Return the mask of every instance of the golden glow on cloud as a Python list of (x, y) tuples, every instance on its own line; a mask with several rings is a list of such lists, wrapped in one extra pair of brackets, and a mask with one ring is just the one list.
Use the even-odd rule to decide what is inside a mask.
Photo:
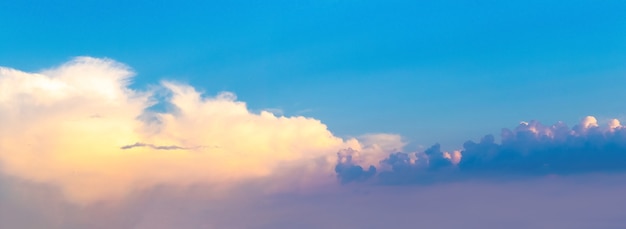
[(462, 155), (460, 150), (455, 150), (451, 152), (443, 152), (443, 157), (449, 160), (453, 165), (457, 165), (461, 161), (462, 157)]
[[(156, 91), (137, 91), (127, 88), (133, 73), (127, 67), (111, 60), (79, 57), (59, 67), (36, 73), (29, 73), (7, 68), (0, 68), (0, 167), (4, 173), (31, 181), (57, 185), (72, 202), (86, 204), (101, 200), (120, 198), (135, 190), (161, 184), (176, 185), (204, 184), (224, 188), (250, 179), (267, 178), (273, 182), (272, 188), (303, 187), (335, 181), (334, 167), (338, 150), (349, 147), (364, 152), (363, 163), (377, 163), (377, 158), (373, 159), (364, 155), (384, 155), (384, 151), (404, 146), (397, 135), (372, 135), (366, 137), (367, 145), (355, 139), (344, 140), (335, 136), (318, 120), (302, 117), (277, 117), (269, 112), (253, 113), (231, 93), (222, 93), (214, 97), (205, 97), (190, 86), (163, 81), (159, 86), (172, 92), (169, 102), (177, 108), (174, 112), (158, 113), (145, 110), (156, 102), (150, 98)], [(289, 174), (297, 174), (289, 180)]]

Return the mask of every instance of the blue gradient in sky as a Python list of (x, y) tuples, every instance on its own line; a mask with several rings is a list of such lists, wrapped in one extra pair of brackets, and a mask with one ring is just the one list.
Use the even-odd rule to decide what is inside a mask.
[(548, 123), (562, 120), (572, 125), (585, 115), (595, 115), (601, 123), (611, 118), (626, 118), (626, 1), (549, 1), (545, 0), (505, 1), (219, 1), (95, 1), (89, 0), (61, 1), (0, 1), (0, 65), (32, 71), (62, 63), (75, 56), (108, 57), (127, 64), (138, 73), (134, 87), (143, 88), (162, 79), (173, 79), (191, 84), (210, 94), (225, 90), (234, 92), (253, 109), (274, 108), (282, 109), (286, 115), (305, 115), (321, 119), (335, 133), (341, 136), (352, 136), (375, 132), (399, 133), (415, 144), (430, 145), (439, 141), (444, 147), (458, 148), (470, 135), (477, 139), (487, 133), (498, 133), (501, 127), (510, 127), (523, 120), (535, 119)]

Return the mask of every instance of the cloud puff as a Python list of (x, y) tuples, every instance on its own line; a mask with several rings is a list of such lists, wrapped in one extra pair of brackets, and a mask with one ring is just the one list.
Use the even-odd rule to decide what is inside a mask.
[[(335, 136), (319, 120), (303, 117), (278, 117), (269, 112), (252, 113), (233, 93), (225, 92), (213, 97), (206, 96), (190, 86), (166, 81), (147, 90), (134, 90), (128, 87), (134, 73), (127, 66), (108, 59), (79, 57), (63, 65), (36, 73), (29, 73), (9, 68), (0, 68), (0, 161), (2, 172), (25, 180), (54, 185), (70, 200), (76, 203), (91, 203), (102, 200), (121, 198), (131, 192), (157, 185), (185, 186), (195, 184), (204, 184), (223, 191), (230, 186), (250, 180), (263, 179), (271, 181), (271, 189), (294, 189), (335, 182), (336, 151), (347, 148), (384, 155), (390, 139), (383, 139), (381, 147), (375, 143), (362, 144), (356, 139), (344, 140)], [(353, 158), (362, 164), (371, 163), (366, 153)]]
[(352, 140), (353, 144), (357, 146), (357, 148), (348, 148), (340, 150), (337, 154), (337, 164), (335, 167), (335, 171), (341, 183), (348, 183), (354, 181), (362, 181), (375, 175), (377, 170), (374, 166), (380, 161), (384, 159), (391, 152), (396, 152), (401, 150), (406, 144), (400, 135), (390, 134), (366, 134)]
[(354, 181), (365, 180), (376, 174), (376, 168), (371, 164), (366, 171), (362, 166), (356, 163), (354, 158), (358, 157), (359, 152), (350, 148), (342, 150), (337, 153), (338, 158), (338, 162), (335, 167), (335, 171), (339, 180), (343, 183), (348, 183)]
[[(382, 183), (423, 183), (436, 182), (469, 177), (525, 176), (620, 171), (626, 170), (626, 130), (617, 119), (610, 120), (606, 126), (599, 126), (596, 117), (587, 116), (571, 129), (561, 122), (548, 126), (544, 125), (537, 121), (523, 122), (513, 129), (503, 129), (501, 135), (501, 143), (496, 143), (494, 135), (487, 135), (478, 142), (469, 141), (464, 144), (462, 150), (447, 152), (442, 152), (438, 143), (422, 152), (412, 153), (395, 153), (382, 160), (377, 167), (390, 169), (379, 173), (377, 177)], [(352, 169), (351, 174), (363, 174), (366, 170), (358, 171), (358, 167)], [(339, 161), (345, 166), (350, 162)], [(367, 177), (375, 177), (371, 174)]]

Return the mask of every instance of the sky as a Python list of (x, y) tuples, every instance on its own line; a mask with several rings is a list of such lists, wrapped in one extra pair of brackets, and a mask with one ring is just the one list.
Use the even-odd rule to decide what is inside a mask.
[(416, 228), (622, 228), (626, 223), (622, 181), (626, 167), (626, 132), (619, 120), (626, 120), (626, 41), (626, 9), (625, 1), (450, 1), (171, 1), (24, 0), (0, 2), (0, 228), (162, 228)]

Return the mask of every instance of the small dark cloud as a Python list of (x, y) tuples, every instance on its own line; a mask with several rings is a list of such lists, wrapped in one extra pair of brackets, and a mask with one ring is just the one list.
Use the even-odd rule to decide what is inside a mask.
[(361, 165), (356, 165), (353, 161), (353, 155), (356, 151), (352, 149), (346, 149), (337, 153), (338, 157), (338, 162), (335, 167), (335, 171), (339, 180), (343, 183), (347, 183), (355, 181), (360, 181), (368, 179), (376, 174), (376, 169), (374, 166), (370, 166), (366, 171)]
[(158, 150), (186, 150), (195, 149), (193, 148), (188, 147), (184, 147), (173, 145), (163, 146), (151, 144), (137, 142), (137, 143), (130, 145), (126, 145), (119, 148), (124, 149), (122, 150), (131, 149), (137, 147), (147, 147)]

